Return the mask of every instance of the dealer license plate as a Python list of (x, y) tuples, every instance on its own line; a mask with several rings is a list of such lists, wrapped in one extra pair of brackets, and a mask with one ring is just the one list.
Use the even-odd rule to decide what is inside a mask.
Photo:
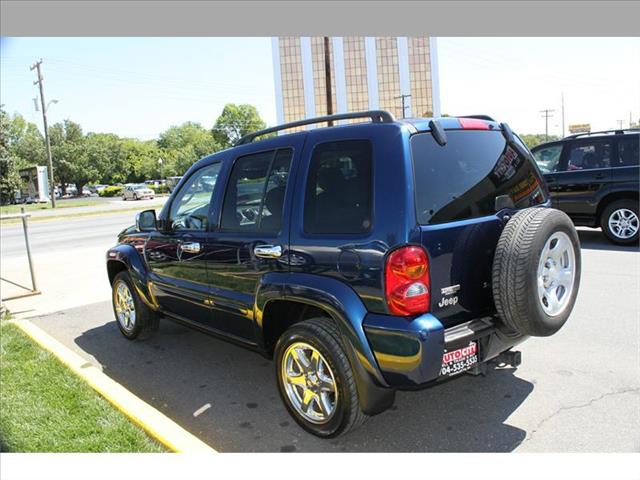
[(478, 349), (476, 341), (471, 341), (468, 346), (450, 351), (445, 350), (443, 356), (442, 365), (440, 373), (441, 376), (453, 376), (468, 370), (478, 363)]

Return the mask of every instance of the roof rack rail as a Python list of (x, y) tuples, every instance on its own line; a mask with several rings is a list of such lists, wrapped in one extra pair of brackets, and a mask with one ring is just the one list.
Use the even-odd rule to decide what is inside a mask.
[(487, 115), (479, 114), (481, 115), (474, 115), (458, 116), (454, 118), (467, 118), (478, 119), (482, 120), (495, 122), (496, 120), (491, 117)]
[(621, 134), (625, 132), (633, 132), (640, 131), (640, 128), (627, 128), (625, 129), (617, 129), (601, 131), (589, 132), (578, 133), (566, 136), (564, 139), (572, 138), (576, 138), (582, 136), (586, 136), (598, 134), (605, 134), (610, 133)]
[(306, 119), (288, 123), (250, 133), (242, 137), (236, 142), (235, 146), (251, 143), (257, 137), (267, 134), (296, 127), (319, 123), (342, 120), (362, 118), (370, 118), (373, 123), (391, 123), (395, 121), (395, 117), (390, 112), (382, 110), (371, 110), (359, 112), (344, 113), (325, 116)]

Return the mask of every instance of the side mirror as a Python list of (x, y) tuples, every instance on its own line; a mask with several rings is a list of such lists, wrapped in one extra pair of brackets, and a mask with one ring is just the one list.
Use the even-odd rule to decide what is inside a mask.
[(154, 231), (157, 230), (157, 222), (155, 210), (144, 210), (146, 211), (139, 212), (136, 216), (136, 227), (139, 231), (144, 232)]

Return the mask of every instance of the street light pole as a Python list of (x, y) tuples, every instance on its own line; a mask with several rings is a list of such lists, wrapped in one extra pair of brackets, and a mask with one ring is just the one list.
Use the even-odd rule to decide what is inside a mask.
[(51, 146), (48, 131), (48, 126), (46, 112), (47, 106), (45, 102), (43, 87), (43, 78), (41, 74), (41, 69), (42, 59), (30, 67), (31, 72), (36, 68), (38, 79), (33, 83), (39, 85), (40, 96), (42, 111), (45, 138), (48, 160), (48, 166), (50, 182), (50, 193), (52, 205), (52, 208), (56, 208), (54, 174), (53, 170)]

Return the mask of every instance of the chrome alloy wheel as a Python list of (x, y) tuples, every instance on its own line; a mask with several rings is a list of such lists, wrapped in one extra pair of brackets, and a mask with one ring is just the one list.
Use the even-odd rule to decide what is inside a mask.
[(635, 212), (629, 209), (621, 208), (612, 212), (608, 219), (608, 226), (610, 231), (618, 238), (623, 240), (627, 240), (633, 237), (638, 232), (639, 226), (639, 219)]
[(315, 424), (320, 424), (328, 422), (335, 412), (338, 398), (338, 393), (334, 376), (327, 361), (316, 348), (304, 342), (297, 342), (290, 345), (284, 353), (281, 368), (281, 377), (284, 388), (290, 403), (303, 418)]
[(573, 290), (575, 281), (575, 271), (576, 265), (574, 247), (568, 235), (563, 232), (555, 232), (547, 241), (543, 249), (539, 262), (537, 274), (538, 294), (542, 307), (546, 314), (550, 316), (556, 316), (561, 314), (567, 306)]
[(134, 299), (128, 286), (125, 282), (120, 280), (117, 283), (114, 288), (116, 289), (115, 296), (115, 308), (117, 319), (121, 326), (125, 331), (130, 332), (135, 328), (136, 317), (136, 313)]

